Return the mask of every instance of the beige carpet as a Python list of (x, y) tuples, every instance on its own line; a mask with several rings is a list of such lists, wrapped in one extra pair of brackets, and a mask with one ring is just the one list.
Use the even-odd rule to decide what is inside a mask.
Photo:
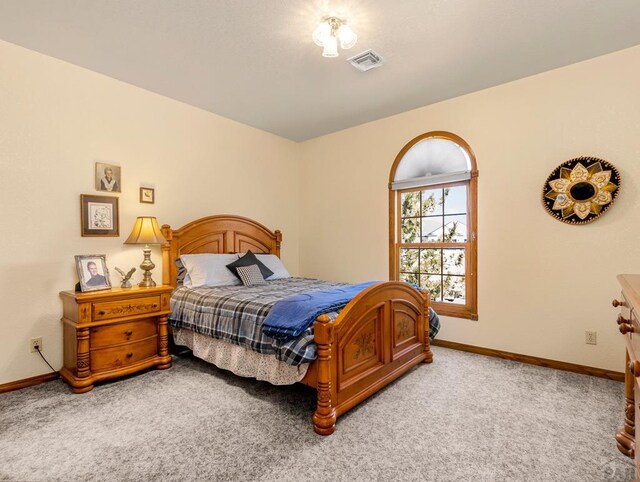
[(633, 480), (632, 463), (617, 451), (613, 434), (622, 421), (623, 387), (621, 383), (449, 350), (436, 347), (434, 364), (421, 365), (337, 421), (337, 432), (328, 438), (315, 435), (310, 423), (316, 393), (302, 386), (279, 387), (234, 376), (191, 358), (177, 358), (171, 370), (150, 372), (98, 386), (90, 393), (74, 396), (60, 380), (0, 396), (0, 480), (49, 480), (72, 481), (99, 480), (211, 480), (316, 481), (320, 480), (527, 481), (574, 481)]

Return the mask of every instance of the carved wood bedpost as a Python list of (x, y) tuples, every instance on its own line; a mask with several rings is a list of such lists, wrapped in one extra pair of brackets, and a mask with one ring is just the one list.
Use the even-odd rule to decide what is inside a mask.
[(315, 432), (322, 435), (330, 435), (335, 431), (336, 413), (332, 399), (332, 355), (331, 357), (333, 340), (334, 326), (330, 319), (327, 315), (323, 314), (318, 317), (314, 325), (314, 336), (318, 351), (317, 364), (317, 408), (312, 418)]
[(277, 230), (274, 232), (275, 236), (275, 252), (276, 256), (280, 257), (280, 251), (282, 238), (282, 234), (280, 230)]
[[(157, 366), (158, 369), (164, 369), (172, 367), (172, 360), (169, 348), (169, 335), (168, 316), (164, 315), (158, 319), (158, 356), (162, 358), (164, 362), (163, 364)], [(164, 292), (161, 296), (161, 304), (162, 310), (170, 310), (170, 295)]]
[(162, 269), (163, 274), (162, 279), (164, 285), (172, 284), (171, 279), (171, 254), (170, 252), (171, 248), (172, 232), (171, 228), (168, 224), (164, 224), (161, 228), (161, 232), (167, 241), (166, 243), (162, 245), (162, 257), (163, 265)]
[(424, 313), (425, 345), (424, 349), (426, 357), (424, 361), (426, 363), (431, 363), (433, 360), (433, 354), (430, 347), (430, 338), (429, 333), (430, 329), (429, 318), (429, 294), (426, 289), (421, 291), (424, 299)]

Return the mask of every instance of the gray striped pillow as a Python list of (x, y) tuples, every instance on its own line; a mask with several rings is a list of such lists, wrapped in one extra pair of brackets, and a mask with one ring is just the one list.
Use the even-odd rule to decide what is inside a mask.
[(247, 286), (262, 285), (267, 284), (258, 266), (259, 265), (255, 265), (243, 266), (237, 266), (237, 273), (244, 285)]

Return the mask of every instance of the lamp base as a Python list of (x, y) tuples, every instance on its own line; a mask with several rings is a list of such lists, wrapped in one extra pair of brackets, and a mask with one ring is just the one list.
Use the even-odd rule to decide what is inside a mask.
[(152, 279), (151, 270), (155, 268), (155, 264), (150, 259), (151, 250), (147, 244), (143, 250), (144, 255), (144, 259), (140, 267), (143, 272), (143, 280), (137, 285), (140, 287), (156, 287), (156, 282)]
[[(146, 280), (143, 279), (138, 285), (140, 287), (153, 287), (157, 286), (156, 282), (153, 280), (152, 279)], [(151, 276), (149, 273), (149, 278), (151, 278)]]

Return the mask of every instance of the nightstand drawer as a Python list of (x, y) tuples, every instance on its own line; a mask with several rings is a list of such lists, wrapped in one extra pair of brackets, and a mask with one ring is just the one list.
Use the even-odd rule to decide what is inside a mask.
[(160, 296), (137, 298), (129, 300), (123, 300), (110, 302), (96, 303), (93, 304), (93, 320), (96, 321), (133, 316), (142, 314), (158, 312), (160, 309)]
[(119, 346), (112, 348), (92, 349), (90, 352), (90, 365), (92, 371), (97, 371), (124, 367), (131, 364), (156, 356), (158, 350), (157, 335), (134, 343)]
[(125, 323), (121, 323), (114, 325), (107, 325), (91, 328), (91, 348), (96, 348), (140, 340), (156, 335), (157, 324), (155, 318), (151, 318), (132, 322)]

